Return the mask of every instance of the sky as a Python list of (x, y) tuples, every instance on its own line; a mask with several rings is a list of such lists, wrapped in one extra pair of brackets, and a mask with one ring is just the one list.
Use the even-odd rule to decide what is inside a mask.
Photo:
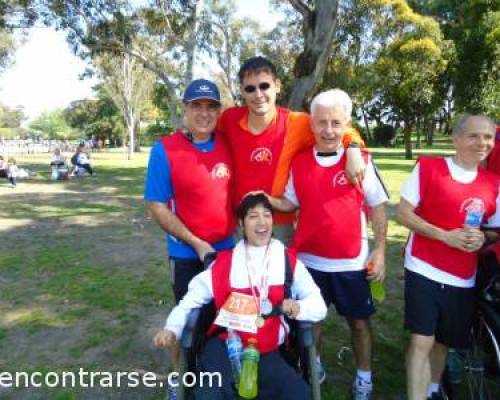
[[(25, 124), (42, 112), (67, 107), (72, 101), (92, 97), (92, 87), (97, 81), (88, 79), (80, 80), (79, 75), (83, 73), (87, 64), (72, 53), (66, 41), (64, 32), (57, 32), (53, 29), (40, 27), (31, 29), (25, 42), (17, 51), (15, 55), (15, 63), (0, 75), (0, 102), (10, 107), (23, 106), (28, 119)], [(238, 16), (254, 17), (266, 29), (271, 29), (276, 22), (276, 17), (269, 14), (268, 0), (237, 0)]]

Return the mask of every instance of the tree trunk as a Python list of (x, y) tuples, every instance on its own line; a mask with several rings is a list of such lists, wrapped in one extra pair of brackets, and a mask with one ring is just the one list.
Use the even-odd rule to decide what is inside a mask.
[(436, 122), (433, 117), (432, 117), (429, 122), (427, 127), (426, 136), (426, 143), (428, 146), (432, 146), (433, 144), (433, 140)]
[(412, 125), (409, 121), (405, 121), (404, 132), (405, 152), (405, 159), (410, 160), (412, 159), (412, 135), (411, 137), (412, 129)]
[(191, 16), (191, 23), (190, 36), (185, 46), (185, 51), (187, 59), (186, 66), (186, 70), (184, 76), (184, 88), (193, 80), (193, 73), (196, 55), (197, 43), (197, 36), (199, 28), (200, 22), (200, 16), (203, 5), (204, 0), (196, 0), (194, 6)]
[(371, 141), (373, 139), (369, 125), (369, 123), (364, 107), (361, 107), (361, 110), (365, 126), (366, 132), (366, 137), (367, 141)]
[(422, 122), (421, 118), (417, 118), (416, 127), (417, 133), (417, 137), (416, 148), (419, 149), (421, 148), (421, 134)]
[(337, 25), (338, 0), (315, 0), (313, 9), (301, 0), (288, 0), (296, 10), (302, 14), (302, 27), (304, 39), (304, 49), (297, 59), (294, 66), (294, 84), (291, 93), (288, 105), (291, 110), (299, 110), (304, 109), (304, 104), (307, 98), (311, 96), (315, 88), (323, 76), (329, 57), (332, 48), (332, 44)]

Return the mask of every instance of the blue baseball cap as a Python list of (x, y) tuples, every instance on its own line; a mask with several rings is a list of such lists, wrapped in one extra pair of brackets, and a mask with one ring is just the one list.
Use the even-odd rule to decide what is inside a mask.
[(219, 104), (221, 103), (220, 98), (220, 94), (218, 88), (216, 84), (208, 80), (202, 79), (198, 79), (192, 81), (185, 90), (183, 98), (183, 103), (189, 103), (193, 101), (203, 99), (215, 101)]

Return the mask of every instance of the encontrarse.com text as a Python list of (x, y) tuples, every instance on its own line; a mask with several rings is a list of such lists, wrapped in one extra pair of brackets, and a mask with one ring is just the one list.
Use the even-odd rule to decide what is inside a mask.
[(108, 388), (114, 388), (125, 387), (132, 388), (141, 386), (153, 388), (162, 387), (167, 384), (175, 387), (181, 385), (188, 387), (200, 386), (207, 387), (222, 387), (222, 377), (220, 373), (200, 372), (197, 374), (190, 372), (185, 373), (181, 376), (176, 372), (172, 372), (168, 375), (166, 380), (160, 380), (155, 373), (151, 372), (140, 373), (138, 372), (108, 372), (86, 371), (81, 367), (77, 372), (68, 371), (58, 372), (0, 372), (0, 388), (13, 388), (31, 387), (38, 388), (45, 387), (52, 388), (56, 387), (71, 388), (81, 387), (82, 388), (91, 388), (95, 387)]

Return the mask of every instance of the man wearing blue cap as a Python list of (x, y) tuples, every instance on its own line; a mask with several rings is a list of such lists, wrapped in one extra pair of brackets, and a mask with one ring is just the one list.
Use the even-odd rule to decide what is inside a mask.
[[(234, 243), (232, 236), (235, 226), (235, 219), (231, 204), (231, 195), (232, 165), (229, 151), (219, 135), (214, 133), (221, 107), (219, 90), (213, 82), (202, 79), (191, 81), (183, 96), (185, 129), (163, 137), (152, 148), (149, 161), (144, 197), (148, 208), (159, 225), (167, 234), (167, 243), (174, 295), (177, 303), (182, 299), (192, 278), (203, 270), (203, 260), (208, 253), (233, 247)], [(174, 368), (178, 369), (179, 353), (177, 348), (173, 353), (172, 361)], [(175, 398), (175, 390), (169, 390), (170, 398)]]

